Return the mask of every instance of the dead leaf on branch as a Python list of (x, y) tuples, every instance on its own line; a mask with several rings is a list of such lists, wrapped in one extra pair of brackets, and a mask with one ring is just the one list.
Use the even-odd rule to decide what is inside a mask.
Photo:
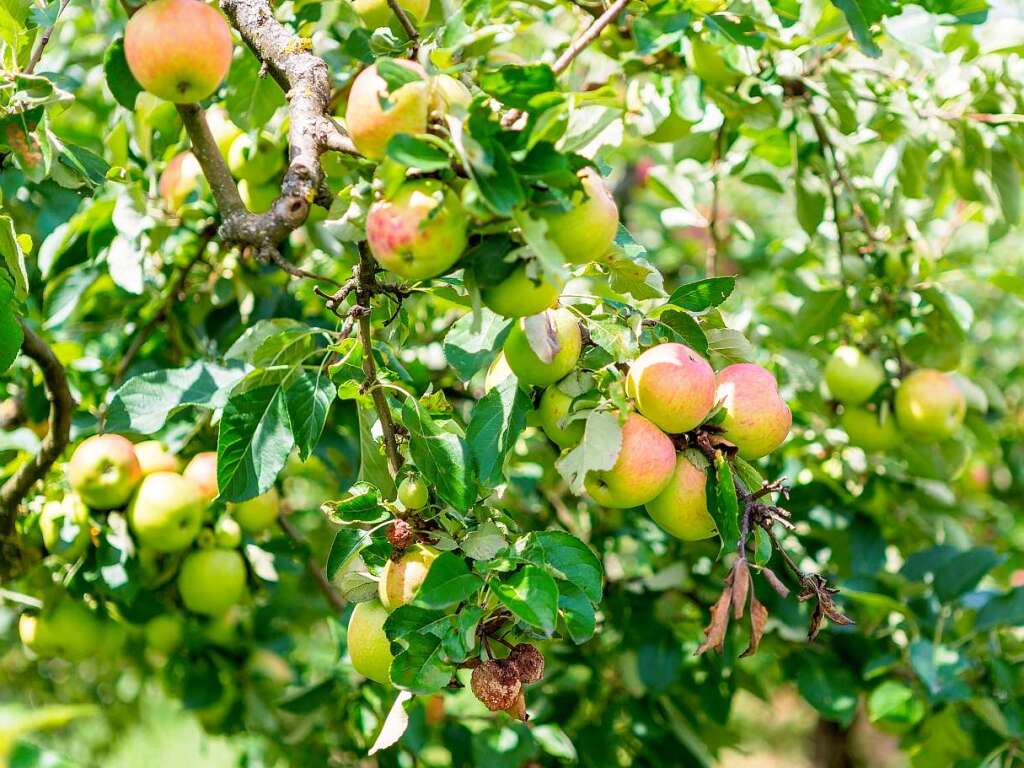
[(705, 629), (705, 640), (694, 653), (698, 656), (713, 648), (721, 654), (729, 620), (729, 614), (733, 591), (732, 584), (727, 584), (720, 597), (711, 610), (711, 621)]
[(740, 620), (744, 617), (747, 596), (751, 583), (751, 578), (748, 565), (746, 559), (738, 559), (732, 571), (733, 597), (732, 596), (733, 619)]
[(826, 617), (836, 625), (851, 625), (855, 623), (851, 618), (839, 611), (834, 602), (833, 596), (839, 592), (838, 588), (830, 587), (824, 577), (818, 574), (810, 574), (804, 576), (801, 581), (801, 591), (798, 595), (798, 599), (803, 602), (812, 599), (816, 599), (816, 605), (809, 622), (808, 635), (809, 640), (814, 640), (817, 636)]
[(757, 651), (765, 630), (768, 617), (768, 610), (755, 596), (751, 591), (750, 600), (751, 634), (748, 646), (741, 655), (741, 657), (753, 656)]
[(783, 599), (787, 598), (790, 593), (789, 589), (770, 568), (762, 567), (761, 572), (762, 575), (777, 594)]

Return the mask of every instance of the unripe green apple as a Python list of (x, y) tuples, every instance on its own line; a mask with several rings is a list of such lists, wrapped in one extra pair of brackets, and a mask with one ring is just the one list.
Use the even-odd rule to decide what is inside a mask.
[[(387, 146), (392, 137), (400, 133), (416, 135), (426, 132), (430, 93), (430, 89), (425, 70), (416, 62), (407, 60), (397, 60), (398, 64), (419, 74), (422, 79), (414, 82), (407, 83), (389, 93), (387, 82), (378, 74), (376, 65), (371, 65), (358, 74), (351, 87), (345, 114), (345, 124), (357, 150), (370, 160), (380, 160), (384, 158)], [(386, 111), (381, 104), (382, 96), (390, 107)]]
[(582, 418), (566, 422), (573, 398), (559, 389), (558, 384), (554, 384), (547, 387), (541, 397), (538, 407), (538, 411), (541, 427), (548, 438), (562, 449), (570, 448), (578, 444), (583, 439), (585, 428), (585, 422)]
[(390, 670), (393, 659), (390, 648), (390, 644), (384, 630), (384, 624), (389, 616), (388, 612), (377, 599), (357, 604), (353, 610), (348, 626), (347, 633), (349, 655), (354, 669), (364, 676), (379, 683), (390, 684)]
[(639, 412), (664, 431), (671, 434), (687, 432), (702, 423), (714, 405), (716, 384), (714, 371), (705, 359), (689, 347), (676, 343), (664, 343), (646, 350), (630, 366), (626, 384), (627, 394), (635, 399)]
[(227, 158), (229, 167), (234, 176), (253, 185), (260, 185), (270, 180), (280, 169), (283, 163), (283, 155), (270, 136), (261, 133), (256, 139), (247, 134), (241, 134), (231, 145)]
[(589, 472), (585, 479), (585, 486), (588, 493), (597, 503), (605, 507), (625, 509), (644, 505), (663, 491), (672, 477), (676, 464), (676, 453), (672, 441), (648, 419), (636, 413), (631, 413), (622, 428), (622, 443), (617, 459), (610, 470)]
[(75, 560), (85, 552), (90, 542), (89, 510), (77, 495), (69, 494), (61, 501), (50, 501), (45, 504), (39, 519), (40, 529), (47, 551), (65, 561), (70, 562)]
[(229, 515), (225, 514), (218, 519), (214, 527), (215, 541), (216, 546), (225, 549), (234, 549), (239, 547), (242, 541), (243, 536), (242, 529), (238, 522)]
[(885, 377), (881, 366), (858, 349), (850, 346), (840, 346), (833, 353), (824, 370), (825, 382), (834, 399), (849, 405), (858, 405), (868, 400), (883, 382)]
[(209, 616), (220, 616), (239, 603), (245, 594), (247, 576), (245, 562), (241, 554), (235, 550), (217, 549), (192, 551), (184, 560), (178, 575), (177, 584), (182, 601), (189, 611)]
[(132, 74), (143, 88), (160, 98), (177, 103), (199, 102), (209, 97), (217, 89), (229, 70), (232, 56), (231, 33), (226, 20), (217, 10), (198, 0), (154, 0), (140, 7), (131, 17), (126, 25), (124, 41), (125, 57)]
[(254, 498), (242, 502), (229, 504), (228, 508), (231, 514), (245, 532), (256, 533), (267, 529), (276, 523), (280, 507), (279, 496), (275, 487), (271, 487), (268, 491)]
[(698, 454), (683, 452), (678, 455), (672, 477), (665, 489), (656, 497), (646, 504), (646, 509), (654, 521), (666, 532), (684, 541), (695, 541), (712, 537), (716, 531), (716, 525), (707, 508), (706, 483), (706, 460)]
[(459, 80), (453, 76), (441, 73), (435, 76), (431, 82), (431, 111), (444, 115), (451, 111), (452, 107), (468, 108), (472, 100), (472, 95), (468, 88)]
[(159, 186), (160, 195), (168, 211), (175, 213), (182, 207), (187, 199), (202, 183), (205, 178), (198, 160), (189, 150), (178, 154), (168, 162), (160, 177)]
[(177, 473), (159, 472), (145, 477), (128, 509), (128, 520), (139, 544), (159, 552), (176, 552), (187, 548), (195, 539), (201, 528), (205, 505), (195, 484)]
[(537, 314), (554, 306), (557, 302), (564, 284), (561, 280), (552, 280), (546, 276), (536, 279), (528, 276), (526, 262), (521, 262), (507, 277), (498, 284), (484, 288), (481, 294), (482, 302), (494, 312), (505, 317), (525, 317)]
[(728, 366), (717, 374), (716, 401), (720, 401), (725, 415), (721, 423), (726, 439), (736, 445), (740, 456), (746, 459), (756, 459), (769, 453), (782, 444), (789, 432), (792, 422), (792, 413), (780, 397), (774, 376), (767, 370), (754, 364), (741, 363)]
[(168, 613), (158, 615), (146, 623), (144, 630), (145, 643), (147, 647), (165, 656), (169, 656), (181, 646), (184, 640), (184, 623), (182, 617), (177, 614)]
[(239, 195), (243, 203), (251, 213), (265, 213), (271, 209), (280, 192), (278, 187), (271, 185), (256, 185), (244, 180), (239, 182), (238, 187)]
[(123, 506), (129, 499), (142, 478), (142, 472), (132, 443), (122, 436), (111, 434), (90, 436), (76, 448), (66, 467), (67, 478), (71, 487), (89, 507), (99, 510), (108, 510)]
[(417, 475), (411, 475), (404, 478), (400, 484), (398, 490), (398, 499), (407, 510), (417, 510), (426, 506), (429, 501), (429, 490), (427, 485), (421, 477)]
[(510, 376), (514, 375), (503, 352), (499, 352), (489, 367), (485, 375), (484, 384), (484, 389), (485, 393), (489, 392)]
[(568, 210), (552, 207), (544, 207), (538, 211), (540, 217), (547, 222), (547, 236), (559, 249), (568, 263), (582, 264), (594, 261), (604, 256), (613, 244), (617, 231), (619, 219), (617, 206), (614, 199), (595, 170), (588, 166), (579, 172), (583, 189), (583, 199)]
[(51, 653), (51, 649), (47, 643), (45, 627), (40, 615), (24, 613), (20, 616), (18, 625), (19, 637), (24, 646), (38, 656), (47, 658)]
[(895, 414), (900, 427), (911, 436), (934, 440), (943, 440), (953, 435), (963, 423), (966, 413), (966, 400), (963, 393), (950, 376), (936, 369), (918, 369), (904, 378), (895, 396)]
[[(367, 27), (371, 29), (388, 26), (397, 32), (403, 29), (388, 5), (387, 0), (353, 0), (352, 6)], [(411, 17), (410, 21), (415, 24), (423, 21), (426, 16), (430, 6), (430, 0), (400, 0), (399, 6)]]
[(30, 641), (25, 644), (40, 656), (61, 658), (71, 661), (82, 661), (93, 656), (99, 651), (103, 637), (103, 621), (83, 604), (73, 599), (64, 599), (51, 609), (46, 610), (24, 627), (18, 625), (23, 639), (27, 636)]
[(411, 602), (428, 574), (432, 564), (439, 554), (435, 548), (417, 543), (407, 549), (398, 560), (388, 559), (379, 581), (378, 591), (381, 604), (389, 611), (393, 611), (400, 606)]
[(209, 617), (208, 621), (202, 626), (202, 637), (208, 643), (224, 649), (231, 649), (238, 648), (244, 640), (247, 629), (247, 615), (239, 604), (235, 604), (219, 615)]
[[(561, 380), (573, 370), (579, 358), (582, 348), (582, 336), (577, 318), (569, 309), (557, 308), (529, 317), (521, 319), (514, 323), (504, 343), (503, 351), (507, 364), (522, 384), (532, 386), (547, 386)], [(554, 352), (549, 362), (541, 359), (530, 345), (527, 329), (535, 336), (545, 336)]]
[(208, 126), (221, 155), (226, 158), (234, 141), (243, 134), (242, 129), (232, 122), (226, 109), (218, 104), (205, 111)]
[(366, 230), (368, 244), (375, 259), (383, 268), (408, 280), (422, 280), (440, 275), (448, 271), (459, 261), (467, 244), (467, 217), (457, 195), (443, 183), (432, 179), (406, 181), (390, 198), (378, 200), (372, 204), (367, 215)]
[(849, 439), (850, 444), (861, 448), (866, 451), (884, 451), (892, 449), (899, 445), (901, 437), (894, 418), (891, 413), (876, 414), (863, 407), (845, 406), (839, 421)]
[(167, 451), (163, 444), (155, 440), (141, 442), (135, 445), (135, 451), (143, 477), (158, 471), (177, 472), (181, 469), (177, 457)]
[(191, 459), (183, 472), (183, 476), (192, 482), (199, 491), (201, 497), (205, 503), (211, 502), (219, 493), (219, 489), (217, 477), (217, 452), (209, 451), (197, 454)]

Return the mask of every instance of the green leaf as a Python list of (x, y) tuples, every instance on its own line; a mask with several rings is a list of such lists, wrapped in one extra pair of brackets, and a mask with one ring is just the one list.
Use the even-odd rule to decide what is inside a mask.
[(708, 495), (715, 494), (715, 505), (709, 505), (721, 539), (720, 555), (736, 551), (740, 541), (739, 518), (739, 505), (731, 467), (727, 459), (720, 453), (715, 455), (715, 471), (707, 473)]
[(371, 535), (368, 531), (357, 528), (343, 528), (336, 533), (329, 553), (325, 571), (325, 575), (328, 580), (334, 579), (338, 572), (344, 570), (364, 548), (371, 543)]
[(998, 627), (1024, 625), (1024, 587), (1018, 587), (1005, 594), (998, 596), (988, 601), (978, 612), (975, 624), (977, 631), (984, 631)]
[(386, 457), (372, 432), (372, 426), (376, 420), (376, 412), (372, 409), (357, 403), (357, 415), (359, 427), (360, 465), (358, 478), (381, 489), (382, 494), (389, 499), (394, 499), (397, 491), (394, 481), (389, 469)]
[(517, 549), (521, 554), (522, 559), (546, 570), (559, 579), (571, 583), (583, 592), (590, 601), (596, 604), (601, 601), (603, 573), (600, 560), (586, 544), (566, 532), (558, 531), (541, 531), (529, 533), (517, 543)]
[(909, 653), (911, 666), (925, 687), (930, 701), (934, 703), (945, 701), (964, 700), (970, 697), (972, 688), (960, 677), (970, 666), (970, 662), (957, 651), (949, 647), (935, 644), (928, 640), (916, 640), (910, 644)]
[(558, 607), (558, 588), (554, 579), (547, 572), (536, 566), (527, 565), (496, 583), (492, 587), (494, 593), (502, 603), (518, 618), (530, 625), (542, 630), (546, 635), (551, 636), (556, 626)]
[(14, 296), (19, 300), (24, 300), (28, 292), (28, 276), (24, 252), (18, 239), (13, 221), (8, 215), (0, 215), (0, 255), (13, 282)]
[(835, 665), (826, 668), (823, 662), (816, 659), (807, 659), (800, 666), (797, 676), (798, 689), (803, 697), (826, 719), (838, 722), (844, 726), (850, 726), (856, 714), (858, 701), (857, 684), (848, 668)]
[(278, 701), (277, 706), (284, 711), (294, 714), (308, 714), (316, 711), (333, 699), (336, 694), (337, 681), (333, 676), (302, 688), (290, 694)]
[(525, 110), (529, 109), (532, 97), (558, 89), (554, 73), (547, 64), (516, 65), (508, 64), (495, 71), (481, 73), (479, 80), (480, 88), (506, 106)]
[(622, 429), (615, 415), (605, 411), (593, 411), (586, 418), (584, 435), (580, 443), (556, 462), (556, 467), (562, 476), (570, 485), (570, 490), (577, 494), (583, 494), (585, 477), (589, 472), (608, 470), (614, 466), (620, 452), (622, 443)]
[(432, 142), (405, 134), (398, 134), (389, 141), (386, 152), (389, 157), (407, 168), (413, 168), (427, 172), (432, 172), (448, 168), (451, 163), (451, 159), (447, 153), (438, 146)]
[(431, 609), (443, 609), (464, 601), (476, 592), (483, 584), (482, 578), (471, 572), (463, 559), (451, 552), (442, 552), (434, 561), (414, 600), (414, 606)]
[(13, 363), (20, 349), (23, 339), (23, 331), (15, 313), (14, 290), (13, 282), (7, 272), (0, 270), (0, 373), (5, 372)]
[(935, 573), (934, 582), (935, 591), (940, 601), (947, 603), (965, 594), (976, 587), (981, 578), (1004, 559), (988, 547), (977, 547), (959, 553)]
[(812, 336), (822, 335), (839, 326), (842, 316), (849, 309), (849, 298), (843, 288), (814, 293), (807, 297), (797, 314), (794, 323), (794, 332), (798, 340), (802, 342), (806, 341)]
[(243, 501), (261, 494), (269, 489), (283, 467), (294, 445), (284, 390), (274, 384), (254, 388), (230, 397), (224, 408), (220, 423), (217, 452), (217, 475), (221, 498), (226, 501)]
[(438, 496), (459, 511), (467, 512), (477, 498), (476, 481), (473, 474), (473, 458), (465, 441), (456, 434), (442, 430), (415, 400), (407, 399), (403, 405), (402, 422), (409, 433), (409, 446), (410, 454), (418, 470), (435, 490)]
[(588, 641), (592, 637), (596, 627), (596, 613), (594, 604), (584, 592), (572, 582), (564, 581), (559, 586), (558, 606), (569, 637), (574, 643), (578, 645)]
[(796, 212), (798, 221), (801, 227), (810, 237), (814, 236), (823, 219), (826, 206), (826, 194), (822, 191), (820, 180), (807, 170), (798, 173), (795, 180), (796, 200)]
[(660, 339), (666, 339), (671, 342), (684, 344), (705, 357), (709, 354), (710, 340), (695, 318), (687, 312), (671, 304), (666, 304), (651, 314), (652, 319), (656, 319), (658, 323), (651, 331)]
[(665, 296), (664, 279), (661, 273), (647, 258), (647, 250), (633, 239), (632, 235), (621, 224), (616, 235), (615, 246), (599, 260), (609, 271), (609, 286), (615, 292), (629, 295), (639, 301)]
[(427, 694), (438, 691), (448, 684), (454, 671), (451, 665), (444, 660), (441, 639), (432, 634), (415, 634), (406, 637), (407, 647), (396, 655), (392, 663), (390, 674), (393, 683), (414, 693)]
[(394, 59), (383, 57), (375, 61), (378, 75), (385, 81), (389, 94), (407, 84), (420, 82), (424, 79), (418, 71), (400, 64)]
[(668, 303), (678, 306), (690, 312), (702, 312), (710, 308), (719, 306), (730, 296), (734, 289), (736, 281), (734, 277), (713, 277), (686, 284), (676, 289), (668, 299)]
[(488, 392), (474, 406), (471, 419), (467, 428), (466, 439), (475, 463), (477, 477), (482, 485), (492, 487), (502, 482), (502, 472), (505, 458), (524, 429), (527, 415), (532, 409), (532, 402), (519, 387), (515, 376), (510, 376)]
[(286, 387), (285, 394), (292, 434), (299, 452), (299, 458), (304, 461), (311, 456), (317, 445), (324, 428), (329, 410), (337, 395), (336, 387), (322, 369), (317, 371), (315, 377), (306, 372), (302, 372)]
[(375, 486), (365, 481), (359, 481), (349, 488), (339, 500), (325, 502), (321, 508), (324, 514), (338, 525), (369, 524), (380, 522), (388, 518), (390, 513), (382, 506), (380, 490)]
[(913, 726), (923, 718), (926, 712), (925, 704), (910, 687), (900, 681), (886, 680), (873, 690), (867, 700), (867, 710), (871, 722), (902, 728)]
[(479, 324), (476, 323), (477, 317), (472, 313), (465, 314), (453, 324), (445, 337), (443, 348), (446, 359), (462, 381), (467, 381), (491, 362), (501, 347), (511, 327), (511, 321), (485, 308), (479, 312)]
[(882, 52), (872, 37), (867, 20), (861, 8), (861, 0), (832, 0), (833, 5), (840, 9), (844, 15), (858, 45), (867, 56), (874, 58), (880, 57)]
[(276, 111), (286, 104), (283, 92), (273, 77), (268, 76), (260, 77), (261, 64), (246, 46), (242, 46), (233, 60), (227, 77), (225, 105), (232, 121), (243, 130), (256, 131), (263, 129), (270, 121)]

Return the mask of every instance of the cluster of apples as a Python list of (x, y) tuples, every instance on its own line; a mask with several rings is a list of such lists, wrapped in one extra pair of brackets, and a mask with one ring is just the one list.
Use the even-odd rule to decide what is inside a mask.
[[(73, 562), (87, 555), (98, 530), (93, 519), (116, 510), (123, 511), (137, 548), (137, 556), (144, 569), (160, 577), (154, 581), (173, 581), (177, 597), (187, 611), (215, 623), (243, 601), (247, 592), (248, 574), (245, 560), (239, 550), (245, 533), (256, 535), (275, 525), (280, 507), (276, 489), (238, 504), (231, 504), (214, 521), (212, 501), (219, 495), (215, 452), (196, 453), (181, 473), (179, 460), (155, 440), (134, 444), (122, 435), (106, 434), (89, 437), (78, 446), (64, 468), (70, 491), (60, 500), (45, 503), (38, 522), (44, 547), (59, 562)], [(125, 630), (113, 619), (92, 611), (82, 603), (66, 596), (37, 614), (26, 614), (21, 617), (20, 632), (24, 644), (38, 655), (80, 659), (104, 645), (108, 632)], [(156, 616), (145, 628), (146, 644), (162, 654), (171, 653), (182, 641), (184, 617), (173, 613)], [(75, 634), (67, 631), (69, 625), (79, 628)]]
[(824, 377), (826, 385), (833, 398), (842, 404), (841, 423), (852, 444), (868, 451), (883, 451), (895, 448), (903, 436), (926, 441), (941, 441), (949, 438), (962, 426), (966, 413), (966, 397), (953, 378), (940, 370), (923, 368), (912, 371), (901, 380), (891, 401), (887, 397), (878, 402), (873, 401), (887, 379), (884, 369), (879, 363), (856, 347), (844, 345), (836, 349), (825, 366)]

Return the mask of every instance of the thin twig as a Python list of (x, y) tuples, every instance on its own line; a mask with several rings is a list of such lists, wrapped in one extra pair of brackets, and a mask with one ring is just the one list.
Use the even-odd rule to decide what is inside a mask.
[(60, 16), (69, 4), (71, 0), (62, 0), (53, 25), (44, 30), (31, 54), (29, 61), (24, 70), (24, 74), (33, 74), (53, 33), (57, 22)]
[(399, 22), (409, 39), (415, 44), (419, 37), (418, 31), (409, 18), (405, 11), (397, 0), (387, 0), (387, 3), (393, 13), (397, 18)]
[(724, 241), (719, 226), (720, 204), (720, 176), (719, 167), (722, 158), (726, 124), (724, 119), (716, 135), (711, 166), (712, 178), (712, 199), (709, 217), (709, 232), (711, 236), (711, 240), (706, 257), (705, 272), (707, 277), (713, 277), (717, 275), (718, 257), (724, 248)]
[[(310, 555), (306, 557), (304, 565), (307, 573), (335, 611), (340, 612), (344, 609), (346, 602), (337, 592), (327, 579), (314, 558)], [(278, 517), (279, 525), (290, 540), (302, 549), (308, 550), (308, 545), (303, 535), (291, 522), (285, 512), (281, 512)]]

